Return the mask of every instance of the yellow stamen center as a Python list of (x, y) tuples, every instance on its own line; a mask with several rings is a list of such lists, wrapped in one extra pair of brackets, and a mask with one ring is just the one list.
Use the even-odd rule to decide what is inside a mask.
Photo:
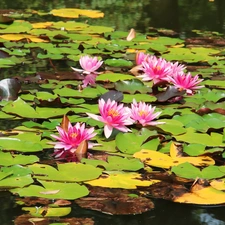
[(141, 116), (147, 116), (148, 113), (145, 111), (142, 110), (137, 113)]
[(156, 66), (155, 68), (157, 71), (161, 70), (161, 67), (160, 66)]
[(75, 138), (76, 138), (78, 134), (76, 133), (72, 133), (71, 132), (70, 137)]
[(119, 115), (118, 111), (114, 110), (115, 109), (110, 109), (108, 112), (108, 116), (110, 116), (115, 117)]

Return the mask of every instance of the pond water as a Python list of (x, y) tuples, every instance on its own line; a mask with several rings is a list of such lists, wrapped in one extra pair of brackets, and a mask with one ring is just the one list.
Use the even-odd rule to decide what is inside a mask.
[[(216, 0), (212, 1), (202, 0), (141, 0), (137, 1), (127, 0), (76, 0), (54, 0), (50, 1), (32, 0), (1, 0), (0, 5), (0, 9), (32, 9), (48, 11), (55, 8), (62, 8), (69, 7), (78, 8), (97, 9), (105, 12), (105, 18), (97, 20), (90, 20), (91, 24), (105, 25), (113, 27), (118, 30), (127, 31), (132, 28), (143, 33), (148, 33), (150, 27), (159, 28), (171, 29), (179, 33), (177, 35), (183, 38), (193, 35), (192, 30), (217, 31), (215, 32), (225, 33), (225, 0)], [(101, 225), (105, 224), (112, 225), (116, 224), (119, 225), (145, 225), (149, 224), (154, 225), (202, 225), (206, 224), (215, 225), (225, 225), (225, 215), (224, 213), (225, 207), (210, 208), (188, 205), (172, 203), (167, 201), (159, 200), (155, 200), (155, 210), (140, 215), (130, 216), (111, 216), (89, 210), (84, 210), (74, 205), (70, 216), (83, 217), (93, 217), (96, 225)], [(13, 219), (22, 213), (21, 207), (15, 204), (13, 197), (9, 193), (2, 192), (0, 195), (1, 208), (0, 206), (0, 225), (9, 225), (14, 224)], [(4, 69), (1, 73), (2, 78), (10, 75), (14, 76), (15, 71), (11, 72)], [(19, 70), (17, 75), (22, 75), (23, 70)], [(4, 121), (1, 121), (1, 128), (3, 128)], [(46, 70), (51, 69), (42, 67), (41, 70)]]

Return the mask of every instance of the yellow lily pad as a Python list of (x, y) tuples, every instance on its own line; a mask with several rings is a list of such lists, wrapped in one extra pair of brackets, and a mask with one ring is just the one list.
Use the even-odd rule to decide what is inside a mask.
[(5, 35), (0, 35), (0, 38), (7, 40), (14, 41), (19, 41), (23, 39), (29, 39), (30, 41), (39, 43), (42, 42), (47, 42), (47, 41), (42, 39), (38, 37), (33, 35), (21, 34), (3, 34)]
[(52, 23), (54, 22), (42, 22), (44, 23), (38, 22), (40, 23), (33, 23), (31, 24), (34, 29), (46, 28), (54, 24)]
[(210, 185), (214, 188), (218, 190), (224, 191), (225, 189), (225, 180), (224, 179), (220, 179), (218, 180), (212, 180), (214, 181), (210, 182)]
[(197, 184), (192, 187), (191, 192), (183, 194), (183, 195), (174, 199), (174, 202), (186, 203), (195, 204), (207, 205), (224, 204), (225, 202), (225, 194), (223, 191), (215, 189), (215, 188), (211, 186), (203, 187), (202, 185), (198, 184)]
[(149, 186), (155, 183), (160, 182), (159, 180), (144, 180), (141, 176), (141, 174), (130, 172), (131, 173), (125, 172), (110, 172), (109, 174), (105, 174), (100, 177), (100, 178), (86, 182), (84, 183), (94, 186), (104, 187), (113, 188), (117, 188), (132, 189), (136, 189), (138, 185), (139, 186)]
[(172, 143), (170, 149), (170, 156), (166, 154), (157, 151), (145, 149), (140, 150), (142, 151), (136, 152), (133, 156), (136, 158), (138, 158), (145, 162), (148, 165), (163, 168), (169, 169), (170, 167), (175, 166), (181, 164), (185, 162), (188, 162), (196, 166), (201, 166), (214, 165), (215, 161), (211, 158), (207, 156), (191, 157), (186, 157), (178, 156), (178, 153), (175, 152), (175, 147), (174, 143)]
[(92, 18), (100, 18), (104, 17), (104, 13), (101, 12), (97, 10), (87, 10), (71, 8), (64, 8), (60, 9), (54, 9), (51, 11), (51, 15), (52, 14), (55, 16), (70, 18), (79, 18), (79, 16), (84, 16)]

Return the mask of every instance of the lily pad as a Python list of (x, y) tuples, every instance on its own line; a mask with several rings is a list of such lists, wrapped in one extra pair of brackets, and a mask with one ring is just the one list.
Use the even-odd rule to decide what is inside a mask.
[(102, 166), (107, 170), (115, 170), (122, 171), (120, 170), (136, 171), (143, 168), (143, 164), (140, 160), (134, 159), (124, 158), (117, 156), (110, 156), (107, 158), (107, 162), (100, 160), (86, 159), (82, 159), (82, 162), (88, 164), (95, 166)]
[(132, 172), (129, 173), (125, 172), (107, 172), (110, 174), (101, 175), (103, 176), (99, 178), (91, 181), (85, 182), (86, 183), (93, 186), (103, 187), (114, 188), (134, 189), (138, 188), (136, 187), (139, 186), (149, 186), (160, 181), (156, 180), (145, 180), (141, 178), (141, 174), (136, 173)]
[[(33, 171), (34, 175), (34, 177), (43, 180), (60, 181), (77, 182), (95, 179), (101, 175), (102, 171), (100, 168), (96, 168), (91, 165), (87, 165), (75, 163), (66, 163), (62, 164), (58, 164), (58, 170), (53, 167), (47, 165), (41, 164), (34, 164), (29, 166), (29, 168)], [(73, 171), (73, 174), (71, 174), (71, 171)]]
[(137, 92), (144, 94), (148, 92), (150, 92), (153, 90), (150, 87), (146, 86), (143, 82), (138, 79), (131, 79), (133, 80), (129, 80), (117, 81), (115, 84), (115, 89), (119, 91), (128, 93), (133, 94)]
[(49, 181), (38, 180), (42, 186), (35, 185), (31, 185), (27, 187), (21, 188), (17, 188), (10, 190), (12, 193), (17, 194), (22, 197), (29, 197), (35, 196), (43, 198), (52, 199), (63, 199), (72, 200), (86, 196), (89, 192), (87, 188), (85, 186), (77, 184), (78, 183), (65, 183)]

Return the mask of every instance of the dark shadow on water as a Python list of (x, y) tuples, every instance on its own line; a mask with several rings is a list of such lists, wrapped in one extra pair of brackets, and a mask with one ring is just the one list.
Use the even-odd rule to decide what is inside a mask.
[(120, 216), (112, 216), (89, 210), (84, 210), (75, 205), (74, 204), (71, 216), (78, 217), (80, 216), (85, 217), (93, 217), (96, 225), (101, 225), (105, 224), (110, 225), (128, 225), (126, 224), (133, 225), (186, 225), (204, 225), (208, 224), (213, 225), (225, 225), (225, 216), (224, 211), (225, 207), (207, 207), (198, 207), (193, 205), (189, 205), (169, 202), (164, 200), (155, 200), (155, 209), (149, 212), (144, 213), (140, 215)]

